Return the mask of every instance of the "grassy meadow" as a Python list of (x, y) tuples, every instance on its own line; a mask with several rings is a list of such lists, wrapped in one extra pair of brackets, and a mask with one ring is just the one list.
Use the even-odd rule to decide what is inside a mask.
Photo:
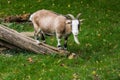
[[(72, 34), (69, 38), (68, 43), (68, 50), (77, 54), (77, 58), (73, 59), (69, 59), (66, 57), (58, 55), (53, 54), (49, 55), (41, 55), (33, 53), (28, 51), (22, 50), (7, 50), (3, 52), (0, 52), (0, 80), (120, 80), (120, 1), (118, 0), (86, 0), (0, 0), (0, 18), (4, 18), (4, 17), (12, 15), (16, 15), (28, 13), (32, 13), (38, 10), (42, 9), (46, 9), (51, 10), (64, 15), (70, 13), (76, 16), (79, 12), (82, 13), (81, 18), (84, 18), (85, 20), (81, 26), (81, 31), (79, 34), (79, 40), (81, 44), (79, 45), (75, 44)], [(33, 31), (33, 27), (30, 25), (26, 23), (21, 24), (15, 23), (9, 23), (8, 26), (13, 29), (17, 30), (18, 32), (29, 31), (29, 32)], [(56, 41), (55, 37), (47, 37), (47, 44), (48, 44), (52, 46), (56, 46)], [(4, 22), (0, 22), (1, 24)]]

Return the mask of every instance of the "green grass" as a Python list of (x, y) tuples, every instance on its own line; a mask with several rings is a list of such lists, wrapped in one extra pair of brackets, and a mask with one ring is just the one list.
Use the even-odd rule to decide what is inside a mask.
[[(81, 45), (77, 45), (74, 43), (73, 36), (71, 35), (68, 42), (68, 50), (72, 52), (75, 52), (78, 56), (77, 58), (73, 59), (69, 59), (66, 57), (61, 56), (57, 55), (38, 55), (31, 52), (26, 51), (22, 50), (8, 50), (3, 53), (0, 54), (0, 80), (63, 80), (115, 80), (120, 80), (120, 27), (120, 1), (118, 0), (115, 1), (111, 0), (79, 0), (64, 0), (66, 1), (60, 0), (21, 0), (1, 0), (0, 3), (0, 17), (5, 17), (9, 15), (15, 15), (27, 13), (32, 13), (40, 9), (48, 9), (57, 12), (57, 13), (66, 14), (70, 13), (76, 15), (80, 12), (82, 13), (81, 19), (82, 18), (86, 19), (85, 20), (84, 22), (81, 26), (82, 30), (79, 35), (79, 39), (81, 43)], [(20, 32), (25, 31), (33, 31), (33, 27), (31, 25), (24, 23), (25, 24), (8, 23), (9, 27), (16, 30)], [(47, 42), (49, 45), (56, 46), (56, 39), (53, 37), (47, 37)], [(33, 62), (29, 62), (28, 58), (32, 58)]]

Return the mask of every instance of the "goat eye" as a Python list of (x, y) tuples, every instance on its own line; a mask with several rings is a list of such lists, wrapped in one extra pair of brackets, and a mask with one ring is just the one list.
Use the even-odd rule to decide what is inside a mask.
[(78, 30), (80, 28), (80, 24), (78, 24)]

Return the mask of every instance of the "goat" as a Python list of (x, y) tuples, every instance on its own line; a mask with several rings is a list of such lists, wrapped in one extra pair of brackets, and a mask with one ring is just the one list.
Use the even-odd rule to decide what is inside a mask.
[(30, 21), (32, 21), (34, 28), (35, 32), (34, 33), (35, 40), (38, 42), (36, 43), (40, 43), (38, 39), (38, 36), (41, 36), (42, 40), (46, 41), (45, 40), (45, 36), (46, 34), (49, 35), (56, 35), (57, 40), (58, 44), (57, 42), (57, 47), (60, 49), (62, 49), (61, 43), (60, 42), (62, 37), (64, 37), (64, 49), (67, 49), (67, 42), (68, 36), (72, 33), (73, 33), (75, 42), (78, 44), (80, 44), (78, 39), (78, 35), (80, 26), (80, 22), (83, 20), (78, 20), (80, 15), (80, 13), (78, 14), (76, 18), (73, 15), (69, 14), (68, 14), (65, 16), (58, 14), (49, 10), (43, 10), (45, 9), (37, 11), (30, 16)]

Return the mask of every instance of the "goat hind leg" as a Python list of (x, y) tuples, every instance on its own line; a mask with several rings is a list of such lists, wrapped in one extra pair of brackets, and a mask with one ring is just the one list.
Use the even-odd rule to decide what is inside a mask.
[(41, 40), (44, 42), (42, 43), (46, 43), (45, 39), (45, 35), (42, 31), (40, 34)]
[(41, 30), (40, 28), (34, 32), (34, 37), (38, 45), (40, 43), (39, 39), (39, 35)]

